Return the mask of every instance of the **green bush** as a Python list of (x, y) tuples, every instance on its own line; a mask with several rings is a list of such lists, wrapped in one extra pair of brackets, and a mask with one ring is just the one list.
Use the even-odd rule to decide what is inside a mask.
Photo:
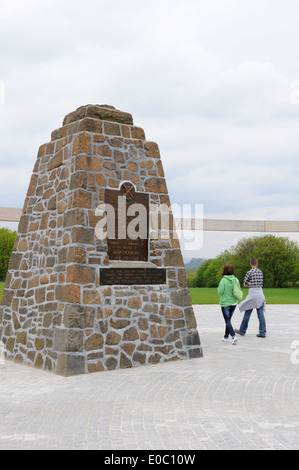
[(264, 272), (264, 287), (267, 288), (297, 287), (299, 282), (299, 248), (297, 243), (287, 238), (270, 235), (265, 236), (245, 238), (240, 241), (234, 246), (222, 253), (216, 258), (205, 261), (198, 269), (190, 287), (217, 287), (221, 278), (223, 266), (228, 263), (234, 266), (236, 276), (242, 285), (246, 272), (250, 269), (249, 262), (252, 257), (256, 257), (259, 262), (259, 268)]
[(0, 281), (4, 281), (6, 277), (8, 266), (12, 251), (13, 247), (17, 234), (16, 232), (11, 230), (7, 228), (1, 228), (0, 231)]

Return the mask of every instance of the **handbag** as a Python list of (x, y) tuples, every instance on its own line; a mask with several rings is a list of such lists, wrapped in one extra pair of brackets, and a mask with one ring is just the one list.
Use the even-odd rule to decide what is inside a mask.
[(237, 283), (237, 279), (235, 278), (233, 290), (234, 298), (235, 296), (238, 301), (241, 301), (243, 297), (243, 293), (241, 289), (239, 287)]

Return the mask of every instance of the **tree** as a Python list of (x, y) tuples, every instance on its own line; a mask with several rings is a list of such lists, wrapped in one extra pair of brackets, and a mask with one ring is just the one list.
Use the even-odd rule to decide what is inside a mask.
[(287, 287), (292, 281), (294, 271), (296, 267), (296, 261), (298, 250), (298, 245), (287, 238), (270, 235), (270, 236), (261, 237), (253, 250), (253, 256), (260, 260), (259, 265), (264, 274), (265, 283), (264, 284), (265, 287)]
[(186, 275), (187, 283), (188, 287), (196, 287), (195, 285), (195, 281), (196, 273), (192, 271), (186, 271)]
[(232, 256), (231, 264), (233, 265), (235, 272), (236, 276), (242, 284), (247, 271), (250, 269), (249, 263), (251, 258), (253, 257), (253, 253), (255, 248), (258, 243), (260, 237), (256, 236), (255, 237), (245, 238), (241, 239), (237, 244), (230, 249)]
[(298, 286), (299, 280), (299, 247), (297, 243), (285, 237), (277, 237), (273, 235), (267, 235), (260, 237), (256, 236), (242, 239), (234, 246), (222, 253), (216, 258), (205, 261), (198, 269), (192, 284), (197, 287), (217, 287), (221, 278), (223, 266), (228, 263), (234, 267), (235, 274), (242, 284), (246, 273), (250, 268), (250, 259), (255, 256), (258, 260), (260, 269), (264, 272), (264, 287), (281, 287)]
[(206, 287), (217, 287), (222, 277), (223, 267), (224, 265), (229, 263), (230, 265), (232, 262), (232, 257), (231, 253), (227, 250), (226, 251), (220, 254), (217, 258), (213, 260), (206, 271), (205, 275), (206, 283)]
[(224, 264), (229, 263), (232, 257), (231, 253), (227, 250), (222, 253), (215, 259), (211, 259), (207, 260), (197, 269), (195, 277), (193, 281), (193, 287), (217, 287), (220, 281)]
[(193, 285), (196, 287), (205, 287), (206, 285), (206, 278), (205, 274), (211, 263), (212, 263), (213, 259), (207, 259), (209, 260), (205, 260), (203, 264), (197, 269), (196, 274), (196, 275), (193, 281)]
[(299, 285), (299, 250), (298, 250), (296, 258), (296, 262), (294, 272), (293, 270), (292, 281), (292, 286), (294, 287), (298, 287)]
[(13, 247), (17, 234), (16, 232), (11, 230), (7, 228), (1, 228), (0, 231), (0, 281), (4, 281), (7, 273), (9, 261), (10, 259)]

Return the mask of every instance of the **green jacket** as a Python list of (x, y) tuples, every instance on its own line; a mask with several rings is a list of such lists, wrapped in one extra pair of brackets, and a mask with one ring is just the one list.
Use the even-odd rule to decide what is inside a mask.
[(238, 299), (234, 296), (233, 291), (234, 284), (235, 280), (236, 279), (238, 287), (240, 287), (240, 284), (238, 279), (233, 275), (225, 275), (221, 280), (218, 286), (218, 292), (221, 296), (220, 301), (220, 306), (225, 307), (236, 304)]

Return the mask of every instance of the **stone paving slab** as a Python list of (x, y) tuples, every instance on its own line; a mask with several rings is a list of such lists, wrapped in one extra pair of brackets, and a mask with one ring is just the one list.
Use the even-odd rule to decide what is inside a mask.
[[(239, 338), (237, 346), (221, 342), (224, 326), (220, 306), (194, 306), (204, 354), (202, 358), (66, 378), (25, 366), (6, 361), (0, 368), (0, 449), (53, 449), (158, 450), (293, 449), (299, 450), (299, 305), (282, 306), (268, 305), (266, 316), (269, 336), (265, 339), (257, 338), (258, 326), (257, 317), (253, 311), (247, 335)], [(239, 327), (242, 315), (237, 312), (233, 318), (234, 327)]]

